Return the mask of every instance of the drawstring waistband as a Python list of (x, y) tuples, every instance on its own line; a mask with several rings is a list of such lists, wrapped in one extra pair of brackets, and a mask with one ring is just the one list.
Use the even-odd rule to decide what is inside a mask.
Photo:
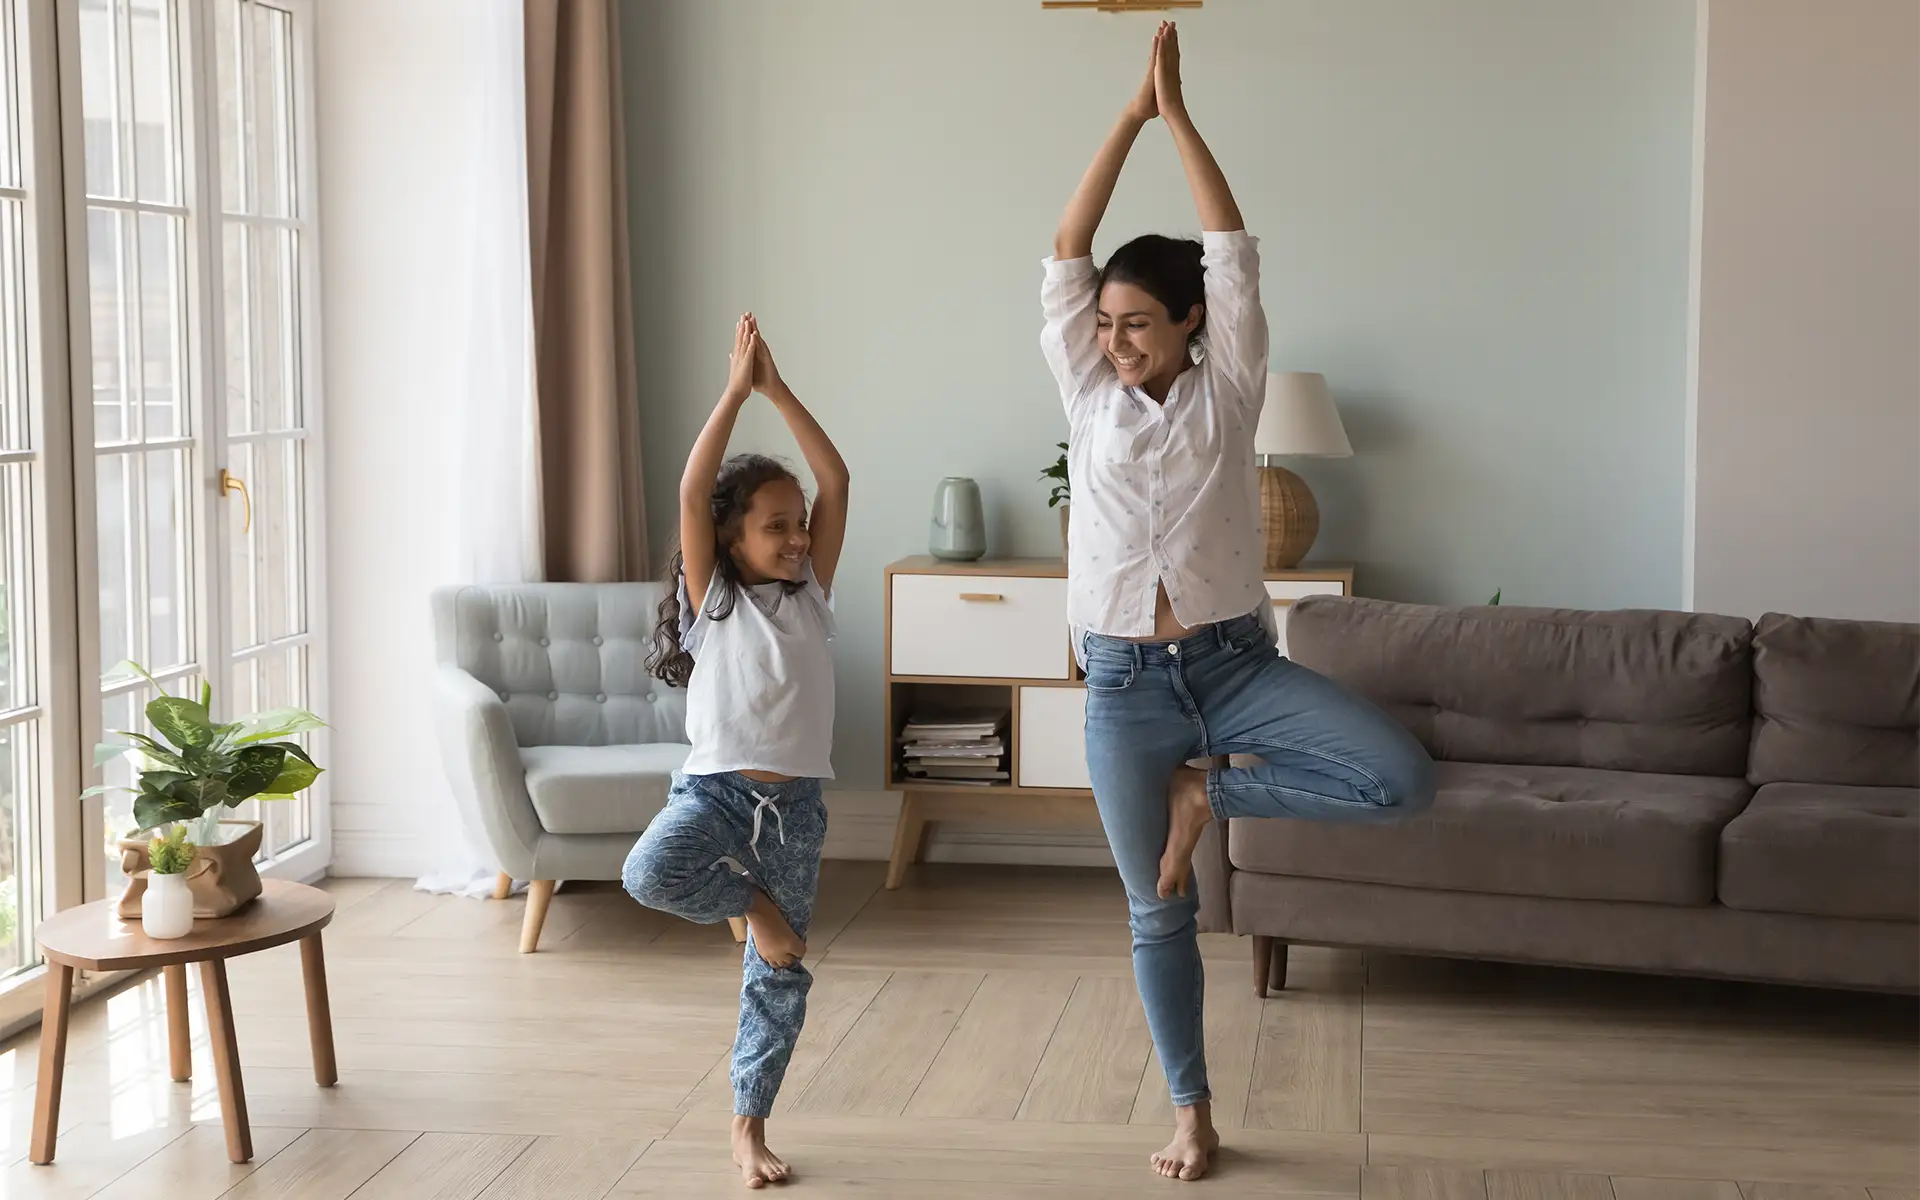
[(765, 795), (757, 791), (750, 790), (749, 794), (755, 798), (757, 803), (753, 813), (752, 833), (749, 844), (755, 855), (757, 862), (762, 858), (756, 844), (762, 830), (763, 814), (770, 810), (775, 818), (777, 834), (780, 844), (784, 846), (784, 820), (777, 803), (777, 797)]

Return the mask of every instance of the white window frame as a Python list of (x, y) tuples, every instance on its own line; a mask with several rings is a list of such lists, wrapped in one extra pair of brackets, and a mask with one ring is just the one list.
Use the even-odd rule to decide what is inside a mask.
[[(329, 711), (327, 679), (324, 395), (321, 370), (321, 307), (314, 54), (314, 0), (254, 0), (258, 4), (292, 14), (295, 111), (293, 217), (286, 222), (299, 231), (301, 332), (299, 345), (304, 437), (304, 570), (306, 633), (274, 645), (304, 644), (307, 648), (308, 708), (324, 717)], [(178, 0), (199, 27), (194, 38), (182, 40), (199, 58), (188, 57), (186, 105), (194, 115), (187, 124), (192, 133), (218, 142), (217, 41), (214, 6), (201, 0)], [(260, 867), (262, 876), (308, 882), (323, 877), (332, 859), (331, 805), (324, 799), (330, 780), (323, 774), (312, 798), (310, 838)], [(190, 156), (195, 192), (211, 202), (202, 209), (215, 223), (200, 230), (206, 256), (200, 266), (211, 298), (221, 293), (224, 215), (217, 152)], [(215, 634), (208, 642), (223, 674), (233, 666), (231, 603), (235, 589), (230, 584), (216, 588)], [(226, 395), (225, 322), (209, 317), (200, 320), (206, 340), (201, 350), (212, 373), (208, 395)], [(219, 467), (228, 461), (229, 423), (223, 414), (209, 426), (213, 462), (207, 495), (216, 497)], [(215, 503), (212, 545), (225, 549), (231, 528), (244, 511), (235, 503)], [(329, 729), (310, 734), (314, 758), (323, 766), (331, 761)], [(223, 581), (231, 559), (221, 551), (214, 571)]]
[[(90, 749), (101, 737), (98, 536), (95, 490), (86, 181), (78, 6), (70, 0), (0, 0), (17, 15), (23, 193), (26, 200), (29, 388), (40, 400), (33, 410), (35, 593), (41, 625), (35, 646), (40, 728), (38, 769), (42, 793), (21, 812), (38, 826), (15, 852), (35, 851), (38, 914), (20, 913), (21, 924), (105, 894), (104, 803), (75, 798), (100, 778)], [(220, 191), (216, 14), (212, 0), (174, 0), (180, 96), (181, 203), (188, 212), (185, 259), (187, 297), (185, 377), (198, 451), (187, 491), (191, 578), (211, 580), (212, 603), (198, 603), (194, 614), (195, 660), (224, 693), (232, 666), (228, 525), (241, 519), (239, 503), (221, 503), (217, 480), (227, 457), (228, 417), (213, 398), (225, 396), (224, 322), (221, 317), (223, 205)], [(256, 0), (292, 14), (295, 82), (295, 207), (301, 233), (298, 344), (305, 434), (303, 500), (308, 707), (328, 713), (324, 421), (314, 59), (315, 0)], [(310, 838), (261, 868), (262, 876), (309, 881), (324, 876), (333, 851), (330, 806), (323, 792), (312, 797)], [(32, 1020), (41, 1000), (43, 966), (0, 979), (0, 1032)], [(331, 759), (328, 732), (311, 734), (315, 758), (324, 765)]]
[[(84, 314), (84, 297), (76, 298), (67, 285), (69, 207), (72, 194), (64, 179), (65, 143), (61, 102), (61, 20), (57, 0), (0, 0), (11, 11), (16, 32), (17, 116), (25, 210), (26, 340), (34, 471), (32, 547), (35, 564), (33, 598), (39, 622), (34, 649), (40, 728), (37, 769), (42, 786), (39, 796), (21, 798), (22, 825), (16, 828), (16, 860), (35, 885), (18, 915), (21, 926), (84, 900), (84, 806), (76, 799), (85, 784), (87, 756), (81, 741), (82, 713), (91, 703), (91, 688), (79, 672), (76, 516), (72, 430), (60, 403), (74, 394), (69, 355), (74, 316)], [(43, 966), (17, 972), (0, 981), (0, 1027), (14, 1026), (35, 1016), (41, 1006)]]

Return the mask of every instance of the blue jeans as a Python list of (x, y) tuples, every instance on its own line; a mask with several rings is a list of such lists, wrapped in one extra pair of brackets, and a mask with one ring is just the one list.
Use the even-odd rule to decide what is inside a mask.
[[(730, 773), (704, 776), (675, 775), (668, 802), (631, 851), (623, 870), (623, 886), (640, 903), (702, 924), (746, 915), (756, 887), (767, 895), (796, 934), (806, 937), (816, 897), (821, 854), (828, 819), (817, 778), (767, 784)], [(769, 1117), (803, 1023), (813, 977), (801, 962), (775, 969), (759, 956), (750, 933), (745, 949), (739, 1023), (730, 1070), (738, 1116)]]
[(1209, 768), (1206, 791), (1216, 820), (1256, 817), (1346, 821), (1392, 821), (1423, 809), (1432, 802), (1435, 768), (1419, 742), (1396, 720), (1317, 673), (1283, 658), (1258, 618), (1250, 615), (1207, 627), (1176, 643), (1139, 644), (1097, 635), (1087, 635), (1087, 759), (1098, 809), (1128, 897), (1136, 981), (1175, 1106), (1208, 1099), (1202, 1014), (1204, 983), (1197, 938), (1197, 889), (1164, 900), (1156, 896), (1160, 861), (1168, 836), (1168, 789), (1175, 769), (1192, 759), (1230, 755), (1259, 756), (1259, 766)]

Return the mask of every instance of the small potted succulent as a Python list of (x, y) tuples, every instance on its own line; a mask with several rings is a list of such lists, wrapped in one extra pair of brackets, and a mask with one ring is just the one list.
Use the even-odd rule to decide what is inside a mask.
[(228, 723), (215, 723), (210, 714), (212, 687), (203, 683), (198, 700), (171, 695), (140, 665), (126, 662), (122, 667), (147, 679), (158, 693), (144, 711), (155, 735), (116, 730), (127, 743), (104, 743), (96, 748), (96, 765), (127, 756), (137, 769), (136, 787), (109, 785), (87, 789), (83, 797), (116, 790), (134, 794), (135, 835), (121, 839), (122, 867), (130, 882), (116, 909), (123, 920), (142, 916), (142, 895), (149, 887), (153, 838), (138, 834), (181, 823), (193, 852), (191, 869), (185, 872), (195, 917), (225, 917), (260, 894), (261, 883), (253, 861), (264, 839), (261, 822), (222, 819), (223, 812), (251, 799), (266, 801), (288, 799), (312, 785), (323, 771), (293, 737), (325, 726), (315, 715), (292, 707), (266, 711)]
[(1070, 518), (1070, 484), (1067, 455), (1068, 443), (1063, 442), (1056, 444), (1061, 453), (1057, 461), (1040, 475), (1040, 479), (1053, 481), (1048, 502), (1049, 507), (1057, 509), (1059, 514), (1063, 553), (1067, 549)]
[(184, 937), (192, 931), (194, 920), (194, 899), (188, 887), (188, 872), (194, 863), (195, 845), (187, 839), (186, 826), (175, 824), (164, 836), (151, 839), (148, 851), (150, 866), (142, 904), (141, 919), (143, 931), (150, 938), (162, 940)]

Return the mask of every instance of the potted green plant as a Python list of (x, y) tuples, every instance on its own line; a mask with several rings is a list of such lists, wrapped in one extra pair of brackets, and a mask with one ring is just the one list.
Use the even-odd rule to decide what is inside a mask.
[(147, 887), (143, 899), (141, 918), (143, 931), (149, 938), (164, 940), (180, 938), (191, 932), (194, 920), (194, 899), (188, 887), (188, 872), (194, 861), (196, 847), (187, 838), (186, 826), (176, 824), (162, 837), (154, 837), (149, 844), (150, 867)]
[[(136, 834), (175, 824), (187, 825), (196, 867), (187, 873), (196, 917), (225, 917), (260, 893), (260, 882), (253, 862), (264, 834), (260, 822), (223, 819), (223, 812), (251, 799), (286, 800), (311, 786), (322, 772), (305, 749), (291, 738), (325, 725), (304, 709), (282, 708), (259, 713), (225, 724), (211, 718), (212, 688), (203, 682), (198, 700), (172, 695), (140, 665), (126, 662), (122, 667), (147, 679), (160, 694), (147, 704), (145, 714), (156, 736), (115, 730), (127, 743), (103, 743), (95, 749), (97, 765), (125, 755), (137, 766), (136, 787), (109, 785), (87, 789), (88, 796), (116, 790), (132, 793)], [(140, 900), (148, 885), (152, 839), (134, 836), (119, 842), (129, 886), (117, 909), (124, 920), (140, 916)]]
[(1067, 549), (1070, 518), (1070, 484), (1067, 455), (1068, 443), (1063, 442), (1056, 444), (1061, 453), (1055, 463), (1042, 472), (1040, 479), (1053, 481), (1048, 501), (1048, 507), (1057, 509), (1059, 513), (1063, 552)]

